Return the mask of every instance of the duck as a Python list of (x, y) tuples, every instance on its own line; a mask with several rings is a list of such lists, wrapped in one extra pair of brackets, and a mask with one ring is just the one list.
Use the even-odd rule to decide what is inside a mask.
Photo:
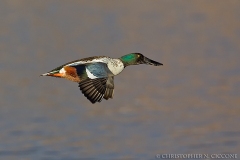
[(86, 98), (92, 103), (101, 102), (103, 98), (106, 100), (113, 98), (114, 90), (114, 77), (123, 71), (127, 66), (134, 65), (144, 64), (156, 66), (161, 66), (163, 64), (153, 60), (146, 57), (140, 53), (131, 53), (118, 58), (111, 58), (107, 56), (95, 56), (69, 62), (58, 67), (46, 73), (39, 75), (42, 76), (49, 76), (59, 78), (64, 78), (71, 81), (78, 83), (78, 86)]

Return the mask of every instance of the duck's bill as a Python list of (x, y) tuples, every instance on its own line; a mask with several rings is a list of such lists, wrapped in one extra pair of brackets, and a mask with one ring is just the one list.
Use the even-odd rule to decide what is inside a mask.
[(143, 63), (151, 65), (158, 66), (163, 65), (163, 64), (150, 59), (146, 57), (144, 57), (143, 62)]

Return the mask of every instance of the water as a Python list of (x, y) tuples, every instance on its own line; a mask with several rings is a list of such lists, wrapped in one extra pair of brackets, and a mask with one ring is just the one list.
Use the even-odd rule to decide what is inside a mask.
[[(88, 1), (11, 1), (0, 1), (0, 71), (1, 75), (0, 92), (0, 159), (36, 159), (47, 160), (104, 159), (155, 159), (155, 154), (180, 153), (196, 153), (200, 154), (233, 153), (239, 154), (240, 146), (240, 129), (239, 125), (240, 117), (240, 67), (239, 63), (240, 55), (240, 18), (240, 2), (219, 0), (207, 1)], [(164, 64), (160, 67), (144, 65), (128, 67), (119, 75), (115, 79), (115, 94), (113, 99), (92, 105), (81, 93), (76, 84), (66, 80), (47, 77), (39, 77), (39, 75), (72, 60), (97, 55), (104, 55), (112, 57), (119, 57), (130, 52), (140, 52), (148, 57)]]

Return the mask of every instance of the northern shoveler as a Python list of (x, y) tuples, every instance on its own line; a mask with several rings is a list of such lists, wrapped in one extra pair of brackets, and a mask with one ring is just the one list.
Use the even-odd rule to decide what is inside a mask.
[(97, 102), (101, 102), (102, 98), (106, 99), (113, 98), (114, 88), (114, 76), (118, 75), (126, 67), (130, 65), (147, 64), (157, 66), (163, 65), (163, 64), (152, 60), (146, 57), (140, 53), (131, 53), (116, 59), (104, 56), (97, 56), (85, 58), (67, 63), (58, 67), (54, 69), (49, 72), (43, 74), (40, 76), (51, 76), (55, 77), (64, 78), (79, 83), (80, 89), (85, 96), (89, 100), (93, 103)]

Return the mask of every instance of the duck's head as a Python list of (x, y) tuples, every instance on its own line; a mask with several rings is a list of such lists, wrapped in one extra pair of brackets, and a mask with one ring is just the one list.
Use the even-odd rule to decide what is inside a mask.
[(158, 66), (163, 65), (163, 64), (150, 59), (146, 57), (140, 53), (131, 53), (126, 55), (125, 55), (120, 58), (120, 59), (123, 63), (125, 67), (129, 65), (147, 64), (150, 65)]

